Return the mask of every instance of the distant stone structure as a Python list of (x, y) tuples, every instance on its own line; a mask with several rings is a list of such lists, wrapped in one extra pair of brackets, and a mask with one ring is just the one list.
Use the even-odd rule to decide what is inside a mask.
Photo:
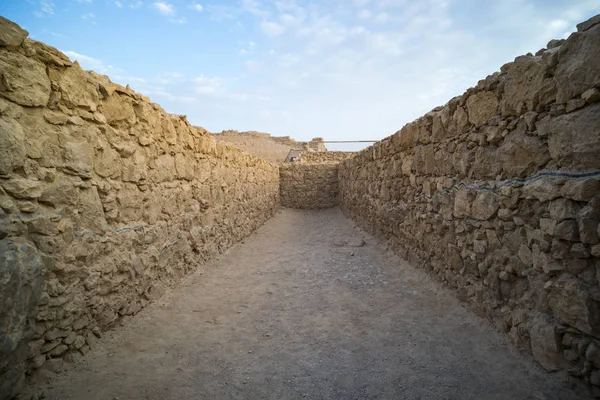
[[(283, 162), (288, 162), (288, 156), (292, 150), (296, 152), (316, 151), (311, 148), (310, 142), (302, 142), (296, 141), (287, 136), (278, 137), (265, 133), (253, 131), (241, 132), (233, 130), (227, 130), (220, 133), (211, 134), (217, 140), (230, 143), (239, 148), (252, 154), (265, 159), (275, 164), (279, 164)], [(314, 146), (323, 149), (326, 151), (325, 145), (321, 146)]]

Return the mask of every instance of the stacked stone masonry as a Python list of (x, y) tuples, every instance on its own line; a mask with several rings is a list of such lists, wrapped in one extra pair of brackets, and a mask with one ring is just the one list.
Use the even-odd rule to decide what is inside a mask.
[(312, 164), (291, 163), (280, 166), (280, 193), (281, 205), (285, 207), (300, 209), (317, 209), (334, 207), (338, 205), (338, 191), (337, 164), (328, 163), (320, 164)]
[(477, 312), (495, 322), (519, 348), (529, 352), (548, 371), (564, 370), (591, 383), (597, 394), (600, 386), (600, 22), (600, 16), (585, 22), (566, 40), (552, 41), (535, 55), (521, 56), (461, 95), (406, 126), (392, 136), (338, 164), (289, 164), (279, 168), (225, 144), (216, 143), (204, 129), (191, 126), (183, 116), (169, 115), (146, 98), (93, 72), (86, 72), (54, 48), (28, 39), (25, 31), (0, 16), (0, 399), (12, 397), (24, 379), (24, 371), (43, 367), (58, 369), (64, 360), (86, 352), (104, 330), (133, 315), (179, 279), (257, 228), (282, 205), (297, 208), (325, 208), (339, 204), (347, 215), (438, 277)]
[[(567, 40), (552, 41), (535, 55), (520, 56), (464, 93), (402, 128), (399, 132), (341, 163), (339, 168), (340, 200), (343, 211), (367, 230), (377, 234), (417, 263), (428, 269), (477, 312), (490, 318), (519, 347), (529, 352), (548, 371), (564, 370), (591, 383), (596, 395), (600, 394), (600, 81), (600, 16), (582, 24)], [(530, 179), (543, 171), (559, 171)]]
[(24, 370), (45, 367), (57, 370), (64, 359), (86, 352), (102, 333), (120, 320), (134, 315), (173, 284), (217, 254), (248, 235), (275, 213), (279, 203), (279, 169), (228, 144), (218, 143), (203, 129), (191, 126), (184, 116), (168, 115), (157, 105), (126, 87), (111, 83), (107, 77), (83, 70), (54, 48), (26, 38), (28, 33), (0, 16), (0, 399), (11, 398), (22, 383)]
[(342, 161), (355, 155), (355, 152), (331, 151), (321, 151), (317, 152), (302, 152), (301, 157), (301, 162), (306, 163), (338, 163)]

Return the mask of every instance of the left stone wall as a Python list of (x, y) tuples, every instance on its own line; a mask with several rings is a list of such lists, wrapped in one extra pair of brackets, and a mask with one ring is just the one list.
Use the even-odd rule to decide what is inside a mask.
[(279, 201), (279, 168), (230, 145), (216, 142), (204, 129), (191, 126), (184, 116), (170, 115), (147, 98), (100, 75), (82, 69), (57, 50), (42, 43), (26, 39), (27, 33), (11, 22), (0, 18), (0, 399), (12, 397), (22, 381), (25, 369), (47, 368), (60, 369), (64, 359), (85, 353), (101, 333), (122, 319), (134, 315), (173, 284), (211, 258), (248, 235), (275, 213)]

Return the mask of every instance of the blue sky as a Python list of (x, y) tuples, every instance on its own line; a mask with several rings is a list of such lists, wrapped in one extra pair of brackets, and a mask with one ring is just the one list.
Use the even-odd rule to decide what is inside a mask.
[(191, 122), (215, 133), (224, 129), (255, 130), (306, 140), (318, 136), (333, 140), (380, 139), (393, 133), (407, 123), (462, 92), (518, 55), (537, 51), (551, 39), (567, 37), (578, 23), (600, 12), (600, 0), (319, 0), (230, 0), (226, 1), (180, 0), (4, 0), (0, 2), (0, 14), (16, 22), (29, 31), (32, 38), (50, 44), (80, 62), (83, 68), (109, 75), (113, 81), (125, 84), (146, 95), (172, 113), (186, 114)]

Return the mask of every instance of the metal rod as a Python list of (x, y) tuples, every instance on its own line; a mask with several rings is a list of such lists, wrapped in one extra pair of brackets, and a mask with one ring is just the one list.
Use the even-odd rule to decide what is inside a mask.
[(374, 143), (378, 141), (376, 140), (361, 140), (357, 141), (321, 141), (318, 143)]

